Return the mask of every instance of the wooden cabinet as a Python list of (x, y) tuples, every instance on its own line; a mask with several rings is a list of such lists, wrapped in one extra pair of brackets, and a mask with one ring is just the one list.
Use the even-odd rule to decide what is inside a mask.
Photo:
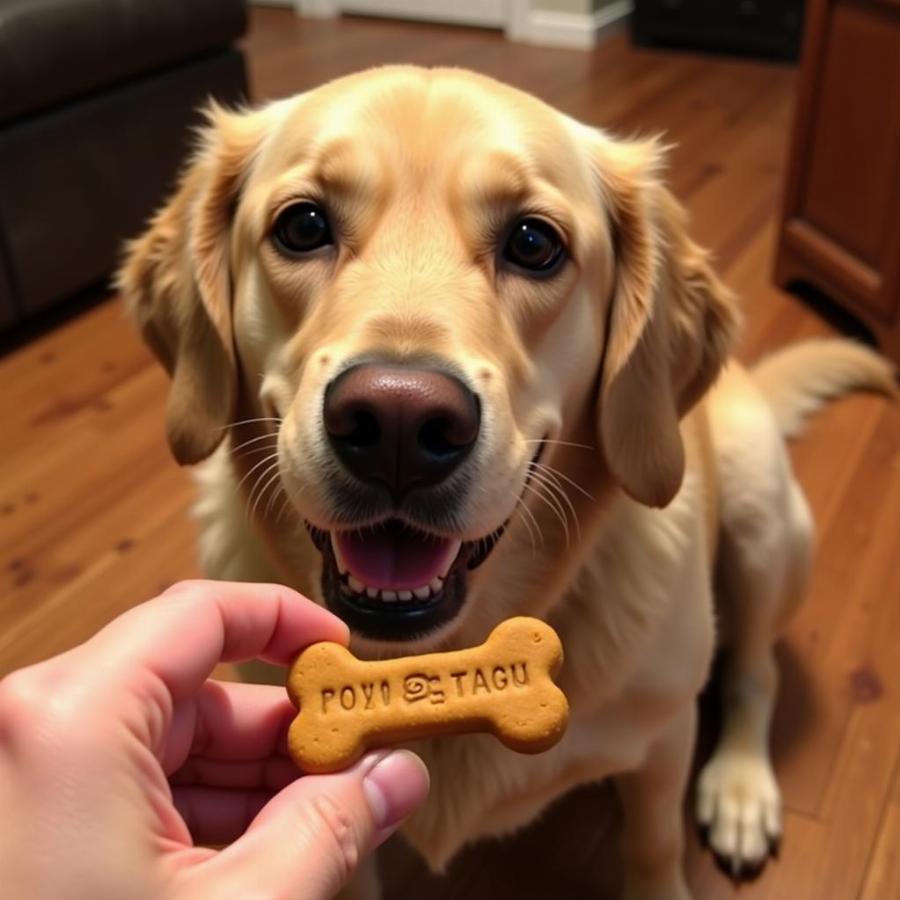
[(807, 12), (799, 90), (784, 211), (775, 265), (775, 280), (784, 287), (801, 280), (810, 283), (871, 328), (884, 352), (900, 362), (900, 0), (811, 0)]

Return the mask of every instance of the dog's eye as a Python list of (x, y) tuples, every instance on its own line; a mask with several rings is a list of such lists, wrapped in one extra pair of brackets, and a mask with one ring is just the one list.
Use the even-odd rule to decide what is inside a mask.
[(276, 219), (272, 233), (274, 242), (279, 249), (290, 254), (306, 253), (333, 243), (330, 227), (324, 211), (316, 204), (307, 201), (294, 204), (282, 211)]
[(563, 259), (565, 254), (564, 244), (560, 236), (550, 224), (541, 219), (530, 217), (517, 221), (504, 248), (503, 255), (505, 259), (523, 269), (533, 272), (546, 274), (556, 269)]

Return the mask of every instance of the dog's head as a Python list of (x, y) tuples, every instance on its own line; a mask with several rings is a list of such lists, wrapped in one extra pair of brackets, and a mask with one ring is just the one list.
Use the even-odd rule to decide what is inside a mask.
[(727, 352), (736, 320), (729, 296), (685, 232), (681, 209), (659, 181), (662, 151), (656, 141), (618, 142), (563, 115), (530, 96), (469, 72), (402, 67), (364, 72), (245, 114), (211, 109), (200, 147), (174, 197), (131, 249), (120, 280), (130, 311), (173, 379), (167, 410), (168, 439), (179, 463), (198, 463), (223, 442), (234, 419), (255, 419), (257, 448), (277, 451), (265, 473), (283, 492), (289, 520), (306, 524), (323, 556), (322, 598), (364, 638), (393, 642), (447, 637), (478, 600), (472, 582), (506, 529), (561, 530), (569, 517), (571, 473), (547, 466), (568, 442), (593, 445), (592, 469), (644, 504), (663, 507), (678, 492), (685, 465), (678, 420), (712, 382)]

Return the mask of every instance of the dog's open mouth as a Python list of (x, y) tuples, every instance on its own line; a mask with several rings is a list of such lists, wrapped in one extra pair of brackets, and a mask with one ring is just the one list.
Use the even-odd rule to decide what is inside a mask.
[[(452, 621), (459, 613), (466, 599), (469, 574), (487, 559), (509, 524), (509, 518), (488, 536), (470, 542), (428, 531), (394, 517), (362, 528), (327, 531), (306, 522), (306, 526), (323, 559), (322, 588), (326, 606), (347, 623), (354, 633), (367, 639), (390, 642), (413, 641), (424, 637)], [(525, 480), (526, 487), (546, 445), (546, 438), (540, 442)]]
[(475, 542), (467, 542), (423, 531), (394, 518), (377, 525), (360, 529), (328, 532), (306, 525), (323, 558), (322, 588), (327, 606), (361, 636), (382, 641), (408, 641), (423, 637), (455, 618), (465, 600), (468, 572), (483, 562), (503, 532), (502, 526), (488, 538)]

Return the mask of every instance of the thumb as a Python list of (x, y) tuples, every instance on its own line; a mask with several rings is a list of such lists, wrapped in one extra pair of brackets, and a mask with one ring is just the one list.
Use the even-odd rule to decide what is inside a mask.
[(206, 870), (203, 887), (214, 897), (276, 897), (297, 900), (331, 900), (352, 875), (361, 857), (381, 843), (427, 798), (430, 777), (420, 758), (406, 750), (371, 753), (350, 769), (340, 774), (303, 776), (284, 789), (263, 808), (240, 839), (202, 866)]

